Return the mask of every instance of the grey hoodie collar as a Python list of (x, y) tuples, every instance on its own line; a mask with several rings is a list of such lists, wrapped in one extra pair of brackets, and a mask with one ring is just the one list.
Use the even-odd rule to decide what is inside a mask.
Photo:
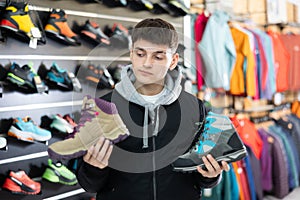
[(132, 65), (128, 65), (123, 68), (121, 72), (121, 81), (116, 84), (115, 88), (118, 93), (122, 96), (129, 101), (145, 107), (144, 123), (143, 132), (143, 148), (148, 148), (148, 113), (152, 121), (156, 117), (156, 121), (153, 135), (157, 135), (158, 130), (159, 116), (157, 112), (155, 117), (154, 111), (158, 106), (163, 105), (168, 105), (172, 103), (177, 100), (180, 94), (182, 89), (181, 84), (182, 73), (180, 67), (168, 72), (166, 76), (165, 82), (166, 94), (162, 97), (160, 101), (155, 104), (150, 103), (144, 100), (144, 99), (137, 91), (133, 85), (136, 79), (132, 69)]

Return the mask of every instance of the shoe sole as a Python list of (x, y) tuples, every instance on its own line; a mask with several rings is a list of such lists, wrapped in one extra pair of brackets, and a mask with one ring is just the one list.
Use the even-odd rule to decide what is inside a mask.
[[(246, 156), (247, 154), (246, 148), (241, 150), (237, 151), (233, 153), (225, 155), (226, 156), (221, 156), (217, 158), (214, 159), (218, 162), (224, 161), (229, 163), (234, 162), (240, 160)], [(200, 164), (200, 165), (189, 167), (173, 167), (174, 172), (175, 171), (182, 172), (190, 172), (195, 171), (197, 170), (197, 166), (203, 167), (204, 165), (205, 164)]]
[(51, 135), (47, 137), (43, 136), (40, 136), (34, 133), (30, 132), (22, 131), (18, 129), (13, 126), (9, 129), (8, 134), (10, 136), (15, 137), (21, 140), (28, 141), (46, 141), (50, 139), (51, 139)]
[[(83, 156), (87, 153), (89, 147), (95, 144), (93, 144), (92, 144), (87, 147), (82, 146), (77, 148), (77, 151), (74, 151), (74, 153), (69, 153), (61, 152), (57, 153), (54, 149), (53, 151), (53, 147), (49, 146), (47, 150), (49, 158), (53, 159), (54, 160), (69, 160)], [(121, 135), (117, 138), (113, 140), (111, 140), (113, 144), (120, 142), (126, 139), (129, 135), (125, 134)], [(73, 138), (70, 138), (62, 141), (61, 142), (72, 139)], [(95, 143), (99, 140), (97, 139), (95, 139)]]

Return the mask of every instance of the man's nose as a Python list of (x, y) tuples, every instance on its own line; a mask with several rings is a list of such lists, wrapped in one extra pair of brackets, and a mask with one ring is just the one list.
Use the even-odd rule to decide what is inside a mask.
[(144, 67), (152, 67), (153, 63), (152, 56), (149, 55), (148, 57), (148, 55), (145, 57), (144, 64), (143, 63)]

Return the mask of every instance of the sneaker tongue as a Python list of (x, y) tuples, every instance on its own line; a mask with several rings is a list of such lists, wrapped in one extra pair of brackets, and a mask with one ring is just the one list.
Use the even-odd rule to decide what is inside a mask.
[(89, 20), (90, 25), (94, 27), (95, 28), (99, 28), (99, 26), (96, 22), (90, 21)]
[(67, 16), (66, 15), (65, 11), (61, 9), (54, 9), (52, 13), (55, 14), (59, 15), (59, 18), (56, 18), (62, 21), (66, 21)]
[(14, 173), (17, 175), (22, 175), (26, 172), (22, 171), (19, 171)]
[(23, 70), (30, 71), (31, 69), (27, 64), (23, 66), (22, 67)]

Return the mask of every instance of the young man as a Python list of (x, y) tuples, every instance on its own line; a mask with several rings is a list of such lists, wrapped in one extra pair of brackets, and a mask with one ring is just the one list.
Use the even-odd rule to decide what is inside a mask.
[(113, 146), (106, 138), (100, 138), (96, 145), (92, 146), (84, 157), (77, 174), (78, 181), (85, 190), (92, 192), (97, 192), (97, 199), (106, 200), (199, 200), (201, 196), (201, 188), (214, 187), (220, 180), (220, 175), (223, 170), (229, 171), (229, 165), (223, 161), (220, 166), (213, 157), (209, 155), (202, 158), (206, 169), (198, 167), (196, 172), (188, 173), (177, 172), (173, 170), (172, 163), (177, 157), (190, 149), (197, 140), (201, 131), (196, 122), (203, 122), (206, 114), (202, 101), (182, 90), (180, 83), (181, 79), (181, 69), (177, 66), (178, 58), (176, 51), (178, 44), (178, 36), (173, 26), (169, 23), (161, 19), (145, 19), (137, 24), (132, 33), (132, 47), (130, 51), (131, 65), (123, 68), (121, 80), (112, 92), (101, 98), (116, 104), (119, 114), (130, 133), (129, 137)]

